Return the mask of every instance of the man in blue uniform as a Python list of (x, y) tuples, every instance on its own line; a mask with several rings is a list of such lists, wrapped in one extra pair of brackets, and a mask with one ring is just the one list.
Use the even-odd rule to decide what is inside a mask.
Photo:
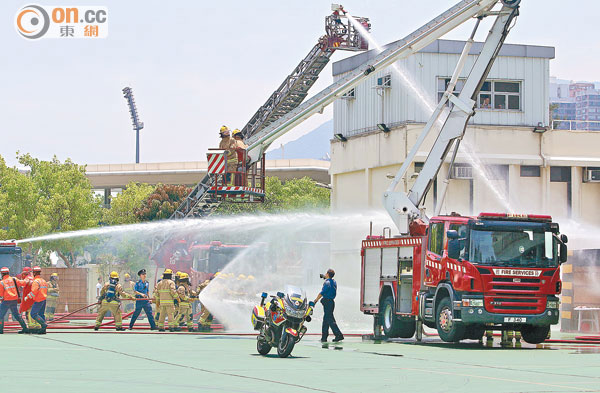
[[(152, 308), (150, 304), (149, 300), (136, 300), (135, 310), (133, 314), (129, 325), (129, 329), (132, 330), (135, 323), (143, 308), (147, 316), (148, 320), (150, 324), (151, 330), (156, 330), (156, 324), (152, 312)], [(146, 270), (142, 268), (138, 273), (140, 280), (135, 283), (134, 290), (136, 299), (140, 299), (149, 298), (149, 283), (146, 279)]]
[(322, 290), (315, 300), (316, 304), (320, 299), (324, 309), (324, 313), (322, 327), (322, 333), (321, 342), (327, 342), (327, 339), (330, 327), (335, 337), (332, 342), (337, 342), (341, 341), (345, 338), (337, 325), (335, 318), (333, 314), (335, 306), (335, 299), (337, 291), (337, 284), (335, 280), (333, 280), (335, 273), (333, 269), (329, 269), (325, 275), (320, 277), (326, 278), (325, 279)]

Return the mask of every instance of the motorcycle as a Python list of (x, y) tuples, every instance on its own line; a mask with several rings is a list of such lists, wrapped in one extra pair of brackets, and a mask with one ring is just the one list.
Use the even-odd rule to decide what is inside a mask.
[(254, 307), (251, 318), (253, 329), (259, 331), (257, 338), (257, 350), (259, 354), (264, 355), (268, 354), (272, 347), (277, 347), (278, 356), (284, 358), (290, 355), (294, 347), (303, 337), (307, 330), (304, 322), (310, 322), (314, 307), (314, 302), (308, 302), (304, 290), (297, 287), (287, 285), (285, 294), (279, 291), (276, 295), (271, 295), (271, 301), (266, 301), (268, 294), (262, 292), (260, 305)]

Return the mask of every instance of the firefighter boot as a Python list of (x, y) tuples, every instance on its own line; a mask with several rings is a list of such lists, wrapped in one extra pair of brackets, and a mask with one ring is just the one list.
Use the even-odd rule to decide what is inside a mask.
[(507, 347), (512, 345), (512, 341), (513, 340), (509, 341), (509, 332), (505, 330), (504, 329), (501, 333), (501, 346), (503, 347)]
[(493, 346), (493, 331), (489, 330), (487, 330), (485, 336), (486, 334), (486, 346), (491, 347)]
[(521, 332), (519, 331), (515, 331), (515, 347), (517, 348), (521, 348), (522, 344), (521, 341)]

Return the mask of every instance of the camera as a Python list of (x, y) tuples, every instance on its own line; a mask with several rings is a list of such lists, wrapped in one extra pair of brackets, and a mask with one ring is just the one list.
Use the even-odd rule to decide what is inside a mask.
[(318, 276), (322, 279), (325, 279), (327, 277), (323, 274), (321, 274)]

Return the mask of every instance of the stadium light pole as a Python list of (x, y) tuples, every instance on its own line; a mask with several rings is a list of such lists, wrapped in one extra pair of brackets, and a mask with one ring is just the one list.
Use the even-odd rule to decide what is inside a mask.
[(139, 141), (139, 131), (144, 128), (144, 123), (138, 120), (139, 118), (132, 89), (129, 87), (124, 87), (122, 91), (126, 100), (128, 104), (130, 115), (132, 122), (133, 128), (136, 132), (136, 164), (140, 162)]

